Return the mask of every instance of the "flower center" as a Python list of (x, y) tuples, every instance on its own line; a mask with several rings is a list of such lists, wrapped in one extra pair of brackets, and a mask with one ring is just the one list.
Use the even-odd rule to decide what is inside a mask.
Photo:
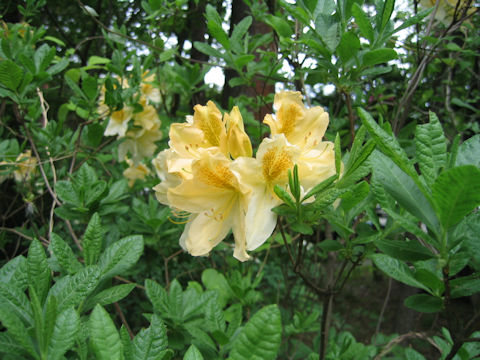
[(214, 169), (204, 166), (200, 168), (198, 174), (200, 181), (204, 182), (205, 184), (220, 188), (231, 190), (238, 190), (238, 182), (235, 176), (228, 167), (220, 165), (216, 165)]
[(292, 168), (293, 163), (289, 154), (284, 150), (279, 149), (275, 147), (268, 150), (265, 154), (263, 158), (263, 162), (262, 167), (263, 175), (267, 182), (271, 183), (277, 179), (277, 178), (286, 176), (288, 169)]

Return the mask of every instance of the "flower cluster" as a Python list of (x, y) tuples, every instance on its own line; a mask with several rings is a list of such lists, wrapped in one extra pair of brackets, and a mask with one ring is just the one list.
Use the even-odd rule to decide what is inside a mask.
[(186, 123), (171, 124), (169, 148), (159, 153), (153, 162), (161, 182), (154, 188), (158, 200), (176, 210), (190, 214), (180, 241), (181, 246), (191, 254), (197, 256), (206, 255), (232, 231), (235, 241), (234, 257), (242, 261), (249, 259), (247, 252), (256, 249), (268, 239), (276, 227), (277, 215), (270, 210), (282, 203), (273, 190), (276, 184), (288, 190), (288, 171), (297, 165), (303, 191), (307, 191), (318, 183), (335, 174), (335, 165), (333, 143), (322, 141), (329, 121), (328, 114), (319, 106), (308, 109), (303, 105), (301, 92), (282, 92), (275, 95), (274, 104), (276, 115), (266, 115), (264, 123), (270, 126), (271, 136), (262, 140), (254, 158), (250, 139), (244, 130), (243, 119), (237, 106), (223, 116), (213, 102), (209, 101), (206, 106), (195, 105), (193, 117), (188, 117)]
[[(144, 74), (140, 87), (139, 102), (142, 110), (139, 112), (135, 112), (133, 107), (125, 104), (122, 109), (116, 111), (110, 112), (108, 107), (105, 103), (105, 88), (100, 95), (100, 102), (98, 110), (99, 114), (107, 114), (108, 123), (104, 135), (109, 136), (116, 136), (123, 139), (118, 149), (118, 161), (126, 161), (129, 166), (124, 172), (124, 176), (128, 178), (131, 187), (136, 179), (143, 179), (149, 172), (147, 167), (140, 162), (145, 158), (153, 156), (157, 148), (155, 142), (162, 138), (162, 133), (160, 129), (161, 122), (155, 108), (152, 104), (160, 102), (160, 94), (158, 89), (151, 84), (155, 79), (154, 75), (148, 75)], [(122, 88), (128, 88), (128, 83), (125, 79), (122, 83)]]
[[(13, 176), (15, 181), (19, 182), (28, 181), (36, 173), (37, 159), (33, 157), (30, 150), (26, 150), (18, 155), (15, 162), (5, 161), (0, 161), (0, 166), (5, 166), (5, 168), (12, 166), (14, 167)], [(0, 183), (4, 181), (7, 176), (2, 176), (3, 170), (0, 173)]]

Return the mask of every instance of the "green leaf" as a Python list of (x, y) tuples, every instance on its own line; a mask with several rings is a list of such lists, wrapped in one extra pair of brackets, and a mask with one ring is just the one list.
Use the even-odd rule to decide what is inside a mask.
[(386, 48), (381, 48), (366, 52), (363, 56), (362, 63), (362, 67), (368, 67), (388, 62), (388, 61), (393, 60), (397, 58), (397, 54), (394, 49)]
[(36, 50), (33, 57), (36, 68), (37, 69), (37, 73), (39, 73), (43, 71), (49, 66), (53, 59), (55, 55), (55, 48), (53, 47), (48, 46), (47, 44), (43, 44)]
[(263, 20), (274, 29), (280, 37), (286, 38), (290, 38), (293, 34), (293, 30), (291, 26), (287, 20), (282, 17), (278, 17), (273, 15), (269, 15)]
[(339, 22), (335, 17), (330, 14), (319, 14), (315, 22), (315, 31), (331, 53), (335, 52), (340, 40), (340, 34), (339, 36), (340, 29)]
[(23, 291), (27, 288), (28, 284), (27, 267), (27, 259), (21, 255), (14, 258), (0, 268), (0, 282), (7, 284), (10, 286), (14, 286)]
[(418, 23), (424, 18), (430, 14), (434, 9), (434, 7), (432, 7), (428, 9), (425, 9), (417, 13), (416, 15), (406, 19), (404, 23), (393, 30), (392, 34), (407, 28)]
[(430, 292), (430, 289), (420, 282), (414, 278), (414, 274), (406, 264), (387, 255), (381, 254), (374, 254), (369, 256), (378, 268), (386, 274), (394, 279), (403, 283), (407, 285), (423, 289)]
[(433, 258), (434, 256), (429, 250), (420, 244), (416, 241), (401, 241), (382, 239), (378, 239), (374, 241), (374, 242), (377, 247), (384, 253), (396, 259), (404, 261), (414, 261), (427, 260)]
[(24, 324), (29, 325), (33, 324), (33, 315), (31, 306), (29, 301), (24, 291), (13, 284), (11, 284), (0, 282), (0, 306), (6, 311), (13, 313), (17, 316), (22, 320)]
[(90, 298), (88, 300), (84, 307), (85, 310), (88, 310), (92, 308), (97, 304), (104, 306), (112, 303), (117, 302), (128, 296), (131, 291), (135, 288), (136, 284), (120, 284), (122, 285), (117, 285), (110, 288), (104, 290)]
[(58, 311), (60, 312), (72, 306), (77, 306), (84, 301), (89, 294), (93, 291), (100, 281), (100, 270), (98, 266), (88, 266), (79, 271), (74, 275), (70, 276), (68, 275), (64, 277), (55, 284), (50, 291), (49, 296), (55, 296), (58, 304)]
[(168, 296), (166, 290), (156, 282), (146, 278), (145, 283), (146, 293), (148, 298), (152, 304), (154, 308), (154, 310), (160, 313), (165, 313), (165, 314), (169, 313), (168, 300)]
[(24, 73), (22, 68), (10, 60), (5, 60), (0, 62), (0, 84), (9, 89), (13, 91), (16, 91), (21, 82), (23, 78)]
[(55, 324), (48, 349), (48, 360), (58, 360), (63, 359), (63, 355), (74, 345), (76, 337), (80, 327), (80, 319), (78, 314), (73, 307), (71, 307), (66, 309), (58, 315)]
[(84, 260), (86, 265), (91, 265), (96, 264), (100, 255), (102, 249), (103, 239), (104, 233), (101, 224), (100, 217), (98, 213), (94, 213), (91, 218), (86, 229), (83, 240), (83, 250)]
[(192, 344), (188, 349), (183, 358), (183, 360), (202, 360), (204, 359), (202, 355), (195, 345)]
[(405, 151), (401, 147), (395, 137), (384, 130), (378, 125), (368, 112), (361, 108), (358, 108), (358, 113), (363, 123), (373, 138), (380, 151), (389, 157), (399, 167), (413, 179), (419, 186), (418, 176)]
[(15, 356), (8, 359), (23, 359), (22, 355), (25, 355), (25, 352), (23, 348), (20, 343), (15, 340), (8, 332), (0, 332), (0, 353), (9, 354)]
[(276, 359), (277, 353), (281, 343), (282, 328), (280, 312), (276, 304), (272, 304), (264, 307), (256, 313), (252, 317), (240, 332), (234, 342), (229, 358), (231, 360), (242, 360), (261, 359), (263, 360)]
[(42, 245), (38, 240), (34, 240), (31, 244), (29, 248), (27, 260), (27, 267), (29, 287), (30, 286), (35, 289), (35, 291), (42, 305), (50, 286), (51, 271), (48, 265), (47, 258), (44, 250)]
[(416, 127), (415, 136), (416, 154), (421, 172), (426, 182), (431, 185), (437, 177), (438, 171), (446, 166), (447, 156), (447, 148), (446, 139), (441, 125), (436, 115), (432, 112), (429, 112), (430, 120), (429, 124), (419, 125)]
[(127, 270), (137, 262), (143, 252), (143, 237), (140, 235), (134, 235), (132, 236), (127, 236), (112, 244), (101, 254), (99, 261), (99, 265), (103, 275), (103, 278), (109, 278), (118, 275)]
[(371, 21), (364, 12), (361, 7), (358, 3), (353, 3), (352, 8), (352, 13), (354, 17), (360, 31), (363, 36), (368, 40), (370, 44), (372, 44), (374, 40), (374, 36), (373, 27), (372, 29)]
[(102, 65), (107, 64), (111, 62), (111, 59), (94, 55), (88, 58), (87, 66)]
[(158, 315), (154, 314), (151, 321), (150, 327), (146, 329), (142, 329), (137, 335), (133, 341), (133, 359), (137, 360), (151, 360), (162, 359), (168, 344), (166, 327)]
[(228, 301), (233, 295), (231, 288), (228, 282), (223, 274), (214, 269), (207, 269), (202, 272), (201, 279), (206, 289), (211, 290), (217, 292), (219, 296), (218, 301), (222, 309), (226, 305)]
[(93, 183), (91, 183), (89, 187), (85, 189), (85, 204), (87, 207), (94, 203), (94, 202), (98, 200), (105, 191), (107, 187), (107, 185), (105, 181), (100, 180)]
[(296, 205), (290, 194), (282, 187), (276, 184), (274, 187), (274, 191), (277, 196), (286, 204), (290, 207), (294, 209), (296, 209)]
[(97, 360), (122, 360), (122, 345), (119, 334), (116, 329), (114, 324), (109, 315), (104, 308), (99, 305), (97, 305), (90, 316), (89, 324), (90, 342)]
[(455, 166), (468, 165), (473, 165), (480, 168), (480, 134), (478, 134), (465, 141), (459, 146), (457, 155), (456, 157)]
[(410, 296), (404, 300), (404, 305), (407, 307), (419, 312), (426, 313), (433, 313), (441, 311), (443, 306), (443, 302), (441, 298), (436, 297), (426, 294), (417, 294)]
[(308, 191), (306, 195), (303, 197), (302, 202), (311, 197), (316, 195), (320, 193), (332, 185), (335, 180), (339, 177), (335, 174), (321, 182), (322, 183), (318, 184)]
[(183, 319), (184, 308), (183, 303), (183, 294), (182, 287), (178, 281), (175, 278), (170, 285), (168, 296), (168, 306), (170, 314), (173, 318), (180, 320)]
[(74, 274), (83, 268), (82, 264), (78, 261), (71, 248), (66, 244), (64, 240), (54, 233), (51, 233), (50, 242), (50, 246), (53, 253), (55, 257), (61, 266), (70, 274)]
[(82, 205), (82, 202), (77, 193), (75, 188), (74, 188), (72, 183), (69, 181), (63, 180), (59, 180), (55, 185), (55, 191), (60, 199), (64, 202), (69, 203), (73, 205), (80, 206)]
[(461, 277), (450, 281), (451, 291), (451, 297), (456, 298), (468, 296), (471, 296), (475, 294), (480, 292), (480, 278)]
[(230, 44), (229, 39), (227, 33), (223, 30), (222, 25), (222, 20), (219, 15), (216, 9), (211, 4), (207, 4), (206, 8), (206, 12), (205, 14), (207, 22), (207, 26), (210, 33), (225, 49), (230, 49)]
[(438, 231), (438, 220), (432, 206), (414, 182), (411, 177), (404, 172), (389, 158), (377, 151), (375, 151), (371, 158), (373, 170), (378, 181), (383, 184), (385, 189), (400, 205), (427, 225), (433, 232)]
[(466, 165), (452, 168), (440, 174), (432, 186), (432, 194), (439, 218), (445, 230), (460, 222), (464, 216), (468, 215), (472, 211), (480, 204), (480, 170), (474, 166), (470, 165)]
[(247, 32), (250, 27), (252, 23), (252, 17), (250, 16), (245, 16), (240, 22), (235, 25), (230, 39), (231, 44), (240, 44), (242, 39)]
[(225, 320), (222, 309), (218, 300), (217, 301), (218, 296), (214, 296), (209, 300), (204, 309), (205, 319), (205, 325), (210, 331), (212, 334), (215, 330), (224, 333), (226, 329), (226, 325)]
[(31, 339), (28, 335), (28, 331), (27, 330), (20, 319), (13, 313), (8, 311), (1, 307), (0, 308), (0, 321), (7, 330), (7, 335), (11, 337), (18, 344), (36, 359), (40, 359), (39, 355), (35, 350)]
[(133, 350), (132, 341), (130, 337), (130, 335), (127, 329), (122, 325), (119, 333), (122, 344), (124, 360), (135, 360), (133, 357)]
[(196, 41), (195, 43), (194, 41), (194, 47), (199, 51), (209, 56), (219, 58), (223, 58), (223, 55), (217, 50), (211, 46), (205, 43), (200, 42)]
[(382, 10), (381, 24), (380, 31), (382, 31), (386, 26), (389, 21), (393, 11), (395, 3), (395, 0), (385, 0)]
[(360, 41), (356, 34), (351, 31), (343, 33), (340, 42), (337, 48), (337, 51), (343, 63), (345, 63), (356, 54), (358, 50), (361, 46)]

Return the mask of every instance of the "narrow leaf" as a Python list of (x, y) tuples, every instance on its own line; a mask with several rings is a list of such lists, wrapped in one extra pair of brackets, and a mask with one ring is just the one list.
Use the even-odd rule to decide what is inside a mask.
[(42, 305), (50, 286), (50, 282), (51, 274), (50, 269), (48, 265), (46, 255), (42, 245), (38, 240), (34, 240), (31, 244), (28, 252), (27, 265), (28, 277), (29, 285), (34, 288), (36, 293), (38, 296)]
[(443, 302), (441, 298), (436, 297), (426, 294), (415, 294), (405, 299), (404, 304), (407, 307), (422, 313), (433, 313), (441, 311), (443, 306)]
[(369, 42), (369, 43), (373, 43), (374, 39), (374, 34), (373, 29), (371, 23), (371, 21), (363, 11), (361, 7), (358, 3), (353, 3), (352, 8), (352, 13), (359, 28), (361, 33)]
[(57, 316), (52, 336), (48, 349), (48, 360), (57, 360), (62, 359), (66, 351), (70, 349), (74, 345), (77, 333), (78, 333), (80, 325), (80, 319), (78, 314), (73, 307), (69, 307)]
[(104, 308), (99, 305), (97, 305), (90, 316), (89, 324), (90, 340), (96, 359), (101, 360), (122, 360), (122, 345), (118, 331), (116, 329), (114, 324), (109, 315)]
[(110, 245), (100, 256), (99, 263), (104, 278), (112, 277), (120, 274), (127, 270), (137, 262), (143, 252), (143, 237), (140, 235), (134, 235), (132, 236), (128, 236)]
[(96, 264), (102, 250), (103, 236), (104, 235), (100, 219), (98, 213), (94, 213), (89, 222), (84, 234), (83, 243), (83, 253), (86, 266)]
[(65, 242), (61, 237), (54, 233), (51, 233), (51, 239), (50, 245), (53, 253), (61, 266), (70, 274), (74, 274), (82, 269), (82, 264), (78, 261), (71, 248)]
[(104, 306), (121, 300), (127, 296), (134, 289), (136, 285), (134, 284), (122, 284), (120, 285), (114, 286), (104, 290), (92, 297), (87, 300), (89, 301), (85, 304), (84, 309), (88, 310), (92, 308), (97, 304)]

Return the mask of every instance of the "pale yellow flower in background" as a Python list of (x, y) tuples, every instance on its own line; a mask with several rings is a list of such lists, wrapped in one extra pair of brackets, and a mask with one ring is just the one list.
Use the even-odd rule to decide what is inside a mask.
[(140, 86), (142, 96), (143, 96), (150, 102), (158, 103), (161, 101), (161, 97), (159, 89), (154, 86), (153, 83), (155, 80), (155, 75), (153, 74), (147, 76), (148, 72), (145, 72), (143, 76), (142, 82)]
[(117, 135), (120, 137), (124, 137), (127, 131), (128, 127), (128, 123), (132, 118), (133, 112), (132, 108), (126, 106), (122, 109), (111, 113), (107, 127), (104, 133), (105, 136), (112, 136)]
[(150, 173), (150, 170), (143, 164), (136, 164), (131, 160), (127, 158), (125, 160), (129, 166), (128, 168), (124, 170), (123, 175), (129, 180), (128, 182), (128, 186), (131, 187), (133, 186), (136, 180), (144, 180), (146, 176)]
[(298, 160), (300, 153), (299, 148), (288, 143), (283, 134), (278, 134), (270, 138), (265, 138), (260, 145), (255, 158), (240, 157), (235, 160), (231, 166), (232, 170), (237, 176), (241, 184), (251, 191), (248, 200), (248, 206), (246, 214), (245, 221), (248, 226), (246, 229), (246, 250), (253, 250), (262, 245), (270, 236), (275, 228), (277, 220), (277, 215), (271, 209), (283, 203), (277, 196), (274, 191), (274, 186), (277, 185), (287, 189), (288, 179), (288, 170), (293, 169), (294, 165)]
[(227, 156), (227, 135), (224, 123), (222, 121), (222, 114), (212, 101), (208, 101), (207, 106), (196, 105), (194, 108), (194, 114), (192, 118), (187, 118), (188, 123), (176, 123), (171, 125), (169, 134), (170, 138), (169, 145), (179, 154), (185, 157), (199, 158), (199, 149), (213, 148)]
[(37, 159), (31, 155), (31, 150), (28, 150), (20, 154), (19, 154), (16, 160), (16, 170), (13, 171), (14, 179), (18, 182), (29, 180), (36, 170), (37, 163)]
[(152, 105), (149, 105), (144, 102), (140, 102), (144, 109), (142, 111), (133, 115), (134, 125), (138, 126), (146, 130), (151, 130), (155, 127), (159, 127), (161, 123), (156, 110)]
[(274, 100), (274, 107), (277, 109), (275, 118), (272, 114), (267, 114), (264, 119), (264, 123), (270, 126), (272, 135), (283, 134), (291, 144), (296, 145), (303, 149), (308, 149), (316, 147), (322, 140), (329, 123), (329, 117), (322, 107), (318, 106), (307, 109), (302, 102), (302, 96), (300, 92), (287, 91), (276, 94)]
[(181, 246), (194, 256), (206, 255), (227, 236), (232, 229), (235, 241), (234, 257), (242, 261), (247, 260), (245, 232), (246, 192), (230, 169), (231, 161), (222, 154), (214, 151), (203, 151), (198, 158), (191, 164), (192, 178), (183, 180), (179, 186), (168, 189), (167, 196), (169, 204), (173, 208), (193, 213), (186, 225), (180, 241)]
[(234, 159), (241, 156), (251, 157), (253, 152), (251, 143), (249, 138), (244, 129), (243, 119), (240, 112), (238, 107), (234, 106), (230, 114), (225, 113), (224, 117), (224, 121), (227, 131), (227, 143), (228, 151), (230, 155)]
[(125, 140), (118, 146), (118, 157), (120, 162), (128, 153), (136, 164), (146, 157), (151, 157), (157, 149), (155, 142), (162, 138), (162, 133), (159, 129), (159, 123), (155, 127), (150, 130), (140, 129), (131, 130), (126, 133)]

